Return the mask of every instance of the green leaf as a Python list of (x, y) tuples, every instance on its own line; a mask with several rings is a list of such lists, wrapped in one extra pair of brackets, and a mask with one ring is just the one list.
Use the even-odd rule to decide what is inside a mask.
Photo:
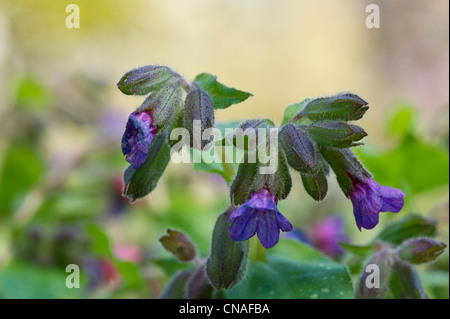
[(16, 98), (16, 102), (17, 106), (26, 110), (37, 110), (41, 111), (44, 109), (48, 109), (52, 104), (53, 97), (52, 93), (42, 82), (35, 78), (27, 76), (20, 79), (17, 84)]
[(99, 227), (93, 224), (89, 224), (87, 228), (87, 232), (91, 239), (91, 244), (93, 252), (100, 256), (105, 257), (113, 257), (113, 255), (109, 239), (107, 234)]
[(162, 268), (164, 271), (168, 276), (172, 276), (173, 275), (179, 271), (184, 270), (191, 267), (192, 266), (188, 263), (183, 262), (179, 261), (177, 258), (170, 256), (172, 257), (165, 258), (161, 258), (153, 260), (150, 262)]
[(417, 127), (417, 110), (410, 106), (406, 105), (397, 106), (394, 114), (391, 118), (389, 122), (389, 129), (391, 132), (400, 136), (404, 136), (414, 132)]
[(354, 245), (347, 243), (340, 242), (339, 245), (342, 247), (347, 251), (353, 254), (354, 255), (362, 257), (367, 257), (371, 254), (373, 253), (375, 247), (374, 243), (367, 245), (362, 246)]
[(240, 103), (244, 101), (253, 94), (225, 86), (216, 80), (216, 76), (206, 73), (202, 73), (197, 75), (194, 81), (196, 83), (209, 95), (212, 101), (214, 109), (224, 109), (230, 106), (230, 105)]
[(80, 284), (81, 288), (77, 289), (76, 288), (70, 289), (66, 287), (66, 279), (69, 274), (65, 272), (65, 267), (55, 268), (57, 267), (45, 267), (34, 265), (30, 263), (13, 262), (0, 271), (0, 298), (15, 299), (44, 299), (67, 298), (80, 298), (84, 291), (83, 286), (83, 273), (80, 274)]
[(139, 266), (131, 262), (119, 260), (115, 259), (114, 263), (120, 273), (121, 277), (124, 281), (125, 286), (128, 288), (135, 288), (140, 286), (145, 283), (144, 282), (141, 276)]
[(357, 150), (359, 156), (363, 163), (373, 174), (375, 178), (380, 184), (392, 187), (404, 189), (408, 187), (413, 193), (418, 194), (439, 186), (449, 184), (449, 155), (445, 150), (437, 145), (434, 145), (421, 140), (417, 137), (412, 135), (407, 135), (396, 149), (386, 152), (371, 152), (366, 148), (361, 148)]
[(26, 193), (33, 186), (38, 182), (44, 172), (44, 166), (40, 157), (35, 150), (25, 145), (16, 144), (12, 144), (6, 151), (3, 158), (3, 165), (0, 171), (0, 213), (11, 213)]
[(284, 125), (288, 123), (299, 113), (303, 110), (306, 104), (313, 100), (312, 98), (308, 98), (300, 102), (292, 104), (286, 107), (284, 111), (282, 125)]
[(228, 298), (245, 299), (270, 299), (274, 298), (289, 299), (343, 299), (354, 298), (352, 283), (346, 267), (327, 258), (308, 246), (289, 239), (282, 239), (275, 247), (267, 251), (267, 262), (253, 261), (249, 263), (247, 274), (239, 285), (225, 293)]
[(433, 237), (436, 231), (436, 221), (431, 219), (422, 217), (418, 215), (411, 214), (389, 224), (385, 227), (382, 230), (377, 236), (374, 241), (379, 240), (391, 243), (397, 245), (408, 239), (420, 236), (428, 236)]

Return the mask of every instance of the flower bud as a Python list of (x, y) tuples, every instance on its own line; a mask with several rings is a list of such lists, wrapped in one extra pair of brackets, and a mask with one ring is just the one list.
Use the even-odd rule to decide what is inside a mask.
[(263, 129), (265, 133), (266, 142), (270, 140), (270, 128), (274, 128), (274, 123), (267, 119), (254, 119), (250, 120), (247, 120), (241, 123), (233, 132), (232, 136), (227, 136), (227, 139), (231, 141), (233, 145), (240, 149), (243, 149), (247, 151), (256, 152), (256, 146), (258, 145), (259, 129)]
[(281, 128), (279, 135), (280, 142), (285, 152), (288, 163), (294, 169), (301, 172), (311, 174), (316, 172), (318, 168), (318, 161), (316, 151), (316, 146), (309, 136), (303, 130), (300, 126), (295, 126), (291, 124), (287, 124)]
[(177, 82), (170, 85), (168, 85), (153, 93), (145, 100), (141, 107), (138, 108), (138, 111), (150, 111), (152, 115), (154, 125), (161, 126), (172, 122), (181, 104), (182, 90), (178, 82)]
[(323, 200), (327, 194), (328, 188), (327, 177), (329, 174), (329, 166), (327, 163), (319, 153), (317, 153), (319, 160), (319, 169), (316, 174), (300, 173), (302, 180), (303, 185), (306, 191), (314, 200), (319, 201)]
[(250, 163), (247, 161), (248, 155), (244, 153), (244, 160), (240, 164), (238, 170), (230, 188), (230, 196), (231, 202), (235, 205), (241, 205), (247, 201), (250, 197), (251, 193), (253, 192), (255, 179), (258, 173), (258, 163)]
[(270, 192), (272, 194), (276, 195), (278, 199), (283, 199), (287, 198), (292, 186), (292, 182), (288, 164), (284, 153), (282, 149), (280, 148), (277, 155), (277, 166), (276, 170), (272, 173), (268, 174), (263, 174), (258, 171), (258, 173), (256, 176), (254, 184), (254, 190), (259, 191), (264, 188), (267, 188)]
[(327, 194), (328, 188), (327, 179), (325, 175), (320, 171), (316, 174), (301, 174), (302, 182), (304, 187), (306, 191), (314, 200), (319, 201), (323, 200)]
[(405, 242), (399, 247), (398, 252), (399, 257), (403, 260), (409, 262), (413, 264), (421, 264), (435, 261), (445, 250), (446, 246), (447, 247), (445, 243), (436, 241), (430, 238), (421, 237), (423, 238), (417, 238), (411, 239)]
[(328, 119), (331, 120), (338, 120), (351, 121), (360, 119), (368, 109), (368, 103), (355, 94), (347, 93), (341, 93), (334, 96), (314, 99), (307, 103), (304, 109), (294, 117), (294, 121), (299, 119), (305, 117), (313, 121), (324, 120)]
[(184, 234), (178, 231), (170, 230), (172, 229), (167, 229), (167, 234), (159, 239), (164, 248), (170, 252), (181, 261), (190, 261), (194, 259), (196, 255), (196, 249), (194, 245), (190, 239)]
[(188, 269), (190, 270), (185, 270), (180, 272), (176, 274), (160, 296), (160, 299), (183, 299), (186, 294), (186, 288), (187, 284), (193, 273), (193, 269)]
[(344, 148), (359, 145), (357, 144), (353, 143), (360, 140), (368, 134), (361, 128), (357, 126), (348, 124), (346, 122), (326, 121), (318, 121), (320, 122), (315, 122), (310, 125), (305, 126), (305, 129), (311, 137), (318, 143), (333, 147)]
[(212, 240), (211, 253), (207, 261), (206, 268), (207, 274), (212, 285), (217, 289), (229, 289), (235, 286), (244, 276), (246, 269), (248, 254), (248, 241), (234, 241), (230, 236), (230, 225), (228, 221), (232, 212), (237, 208), (231, 205), (230, 208), (224, 213), (219, 216), (214, 227)]
[(201, 264), (203, 265), (198, 266), (194, 269), (192, 274), (186, 286), (185, 297), (187, 299), (211, 299), (213, 292), (213, 288), (210, 283), (206, 274), (205, 268), (205, 264)]
[(167, 140), (167, 136), (166, 132), (161, 132), (156, 134), (148, 150), (148, 154), (143, 164), (137, 169), (130, 165), (126, 170), (124, 174), (124, 190), (123, 194), (132, 199), (132, 201), (145, 196), (153, 191), (168, 164), (170, 160), (170, 147)]
[(383, 297), (388, 288), (393, 265), (393, 258), (391, 250), (388, 246), (381, 246), (378, 244), (377, 250), (369, 260), (363, 269), (357, 286), (356, 297), (362, 299), (370, 299)]
[(191, 147), (201, 150), (212, 141), (213, 137), (208, 140), (203, 140), (202, 135), (206, 129), (214, 127), (214, 109), (210, 98), (207, 93), (197, 86), (186, 96), (185, 105), (185, 121), (186, 127), (190, 133)]
[(129, 117), (127, 122), (125, 131), (123, 135), (121, 145), (123, 154), (126, 155), (126, 160), (136, 169), (142, 166), (148, 155), (148, 151), (157, 132), (157, 127), (155, 124), (150, 112), (133, 112)]
[(418, 274), (414, 266), (398, 258), (394, 258), (394, 263), (391, 277), (389, 285), (389, 289), (391, 293), (395, 299), (429, 299), (422, 285)]
[(353, 180), (365, 181), (370, 174), (359, 161), (350, 149), (343, 149), (333, 148), (322, 145), (319, 148), (321, 154), (331, 167), (335, 174), (339, 185), (347, 198), (349, 193), (354, 191)]
[(145, 95), (158, 89), (162, 87), (167, 81), (175, 76), (175, 75), (168, 67), (164, 66), (152, 66), (151, 65), (137, 68), (126, 73), (117, 84), (118, 88), (125, 94), (130, 95)]

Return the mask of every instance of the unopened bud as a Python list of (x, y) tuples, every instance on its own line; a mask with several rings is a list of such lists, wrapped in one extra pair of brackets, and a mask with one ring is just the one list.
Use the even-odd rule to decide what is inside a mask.
[(434, 240), (430, 238), (423, 237), (421, 238), (417, 238), (411, 239), (405, 242), (399, 247), (398, 252), (399, 257), (403, 260), (409, 262), (413, 264), (421, 264), (435, 261), (445, 250), (447, 246), (443, 242), (439, 242)]
[(254, 182), (256, 177), (258, 173), (258, 163), (249, 163), (246, 159), (249, 155), (244, 154), (245, 158), (240, 164), (238, 170), (230, 188), (230, 196), (231, 202), (235, 205), (241, 205), (245, 203), (249, 198), (254, 189)]
[(360, 140), (368, 134), (361, 128), (357, 126), (349, 124), (345, 122), (327, 121), (319, 121), (305, 127), (310, 136), (318, 143), (333, 147), (344, 148), (359, 145), (354, 143), (355, 142)]
[(394, 257), (394, 263), (391, 278), (389, 285), (389, 289), (395, 299), (429, 299), (422, 285), (418, 274), (414, 266), (409, 263), (399, 259), (398, 257)]
[(299, 126), (295, 126), (291, 124), (287, 124), (281, 128), (281, 130), (279, 134), (280, 142), (285, 152), (288, 163), (295, 170), (306, 173), (314, 173), (318, 168), (318, 162), (315, 144), (303, 129)]
[(263, 129), (263, 132), (265, 132), (266, 144), (270, 139), (270, 128), (274, 128), (274, 123), (267, 119), (253, 119), (242, 122), (233, 132), (232, 136), (228, 136), (227, 139), (231, 139), (232, 144), (238, 148), (243, 149), (247, 151), (256, 152), (256, 146), (258, 145), (259, 129)]
[(193, 273), (193, 269), (188, 269), (190, 270), (185, 270), (180, 272), (176, 274), (160, 296), (160, 299), (183, 299), (186, 295), (186, 288), (187, 284)]
[(188, 299), (211, 299), (213, 292), (213, 288), (207, 277), (205, 269), (205, 264), (196, 267), (193, 272), (187, 284), (185, 298)]
[(306, 191), (314, 200), (319, 201), (323, 200), (327, 194), (328, 188), (327, 177), (329, 174), (329, 166), (328, 164), (319, 153), (317, 153), (319, 162), (319, 170), (314, 174), (300, 173), (302, 179), (303, 185)]
[(176, 256), (179, 260), (184, 261), (190, 261), (194, 259), (196, 255), (196, 249), (194, 245), (190, 239), (184, 234), (178, 231), (170, 230), (172, 229), (167, 229), (167, 234), (159, 239), (164, 248)]
[(282, 149), (280, 148), (277, 155), (277, 166), (273, 173), (268, 174), (264, 174), (258, 173), (255, 180), (254, 185), (254, 190), (257, 192), (263, 189), (263, 188), (267, 188), (271, 194), (275, 194), (278, 199), (283, 199), (287, 198), (292, 186), (292, 182), (288, 164), (284, 153)]
[(387, 246), (380, 247), (369, 260), (363, 269), (357, 286), (356, 296), (357, 298), (366, 299), (379, 298), (384, 296), (388, 288), (393, 264), (393, 258), (391, 249)]
[(357, 180), (364, 181), (370, 174), (364, 167), (350, 149), (346, 148), (342, 149), (328, 147), (323, 145), (321, 145), (319, 149), (322, 156), (328, 163), (333, 170), (336, 176), (339, 185), (343, 191), (346, 195), (354, 190), (352, 178)]
[(244, 276), (246, 269), (248, 254), (248, 241), (234, 241), (230, 236), (230, 225), (228, 221), (232, 211), (236, 208), (232, 206), (224, 213), (219, 216), (215, 225), (213, 232), (211, 251), (211, 253), (207, 261), (206, 268), (207, 274), (212, 285), (217, 289), (229, 289), (235, 286)]
[(164, 66), (151, 66), (151, 65), (134, 69), (126, 73), (117, 84), (118, 88), (125, 94), (130, 95), (145, 95), (158, 89), (162, 87), (167, 81), (175, 76), (175, 75), (168, 67)]
[(368, 103), (355, 94), (349, 93), (341, 93), (334, 96), (314, 99), (307, 103), (305, 107), (298, 115), (294, 117), (294, 121), (301, 118), (305, 117), (313, 121), (324, 120), (328, 119), (331, 120), (338, 120), (351, 121), (360, 119), (368, 109)]
[(181, 103), (182, 89), (178, 82), (176, 82), (161, 89), (151, 94), (138, 109), (139, 112), (144, 111), (150, 110), (153, 120), (153, 124), (158, 126), (163, 125), (167, 123), (171, 123), (179, 108)]
[[(185, 120), (186, 128), (189, 131), (191, 140), (191, 147), (201, 150), (212, 141), (213, 137), (208, 140), (203, 140), (202, 135), (206, 129), (214, 127), (214, 109), (209, 95), (199, 87), (197, 87), (190, 92), (186, 97), (185, 104)], [(196, 127), (197, 123), (200, 124), (199, 127)]]

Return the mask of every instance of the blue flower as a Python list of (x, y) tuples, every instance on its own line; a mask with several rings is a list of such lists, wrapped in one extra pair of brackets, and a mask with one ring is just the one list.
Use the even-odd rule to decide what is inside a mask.
[(405, 195), (401, 190), (394, 188), (383, 186), (379, 184), (371, 178), (367, 177), (364, 182), (359, 180), (353, 179), (353, 184), (354, 190), (348, 193), (353, 205), (353, 211), (357, 226), (361, 231), (361, 227), (368, 229), (374, 228), (379, 223), (379, 212), (389, 212), (398, 213), (403, 208)]
[(232, 223), (230, 229), (230, 235), (233, 240), (238, 241), (247, 240), (257, 234), (262, 245), (266, 248), (271, 248), (279, 241), (280, 230), (285, 231), (292, 231), (292, 224), (277, 210), (277, 197), (272, 194), (265, 188), (258, 192), (253, 192), (249, 200), (230, 215), (229, 222)]
[(152, 115), (148, 112), (143, 112), (139, 113), (133, 112), (129, 117), (126, 125), (126, 129), (123, 135), (121, 144), (123, 155), (126, 155), (126, 161), (130, 163), (135, 169), (139, 168), (145, 161), (147, 157), (149, 147), (155, 136), (157, 131), (157, 127), (152, 125)]

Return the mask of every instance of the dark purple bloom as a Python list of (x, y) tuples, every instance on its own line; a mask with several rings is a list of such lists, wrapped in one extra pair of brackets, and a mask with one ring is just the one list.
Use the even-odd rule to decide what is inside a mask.
[(128, 119), (125, 132), (122, 138), (122, 149), (123, 155), (126, 155), (126, 161), (130, 163), (135, 169), (139, 168), (145, 161), (147, 157), (149, 147), (157, 131), (157, 127), (152, 125), (152, 117), (150, 112), (143, 112), (139, 113), (133, 112)]
[(389, 212), (398, 213), (403, 208), (405, 195), (401, 190), (381, 185), (371, 178), (367, 177), (364, 182), (352, 178), (354, 190), (348, 193), (349, 196), (353, 204), (353, 208), (354, 215), (358, 228), (372, 229), (378, 224), (380, 212)]
[(343, 254), (344, 252), (343, 248), (339, 244), (339, 242), (347, 242), (348, 238), (344, 235), (343, 228), (343, 224), (342, 219), (337, 216), (333, 216), (322, 220), (313, 227), (310, 233), (310, 235), (316, 248), (325, 254), (332, 257), (337, 257)]
[(231, 214), (229, 221), (232, 224), (230, 228), (230, 235), (233, 240), (238, 241), (247, 240), (252, 237), (257, 233), (259, 239), (262, 245), (266, 248), (271, 248), (278, 242), (279, 238), (280, 230), (285, 231), (292, 231), (292, 224), (277, 210), (277, 197), (272, 194), (265, 188), (258, 192), (253, 192), (249, 200)]

